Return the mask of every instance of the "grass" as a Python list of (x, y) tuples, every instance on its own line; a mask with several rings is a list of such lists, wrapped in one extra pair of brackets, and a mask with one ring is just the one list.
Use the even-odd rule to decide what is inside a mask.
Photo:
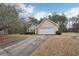
[(47, 40), (36, 49), (32, 54), (32, 55), (37, 56), (79, 56), (79, 33), (64, 33), (61, 35), (55, 35), (49, 36)]
[(14, 34), (10, 35), (0, 35), (0, 48), (4, 48), (12, 45), (24, 40), (33, 36), (34, 35), (23, 35), (17, 34)]
[(11, 35), (0, 35), (0, 42), (4, 41), (8, 41), (18, 39), (24, 39), (28, 37), (30, 35), (23, 35), (17, 34), (13, 34)]

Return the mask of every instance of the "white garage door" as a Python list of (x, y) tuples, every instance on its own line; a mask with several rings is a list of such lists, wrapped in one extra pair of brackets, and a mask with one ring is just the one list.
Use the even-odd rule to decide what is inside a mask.
[(43, 28), (39, 30), (38, 34), (55, 34), (55, 30), (52, 28)]

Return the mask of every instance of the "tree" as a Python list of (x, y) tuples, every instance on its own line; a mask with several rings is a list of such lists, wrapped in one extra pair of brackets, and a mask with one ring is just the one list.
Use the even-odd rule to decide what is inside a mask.
[(6, 5), (2, 3), (0, 5), (0, 29), (8, 29), (8, 32), (11, 33), (20, 33), (20, 32), (22, 28), (22, 23), (21, 25), (22, 21), (19, 19), (18, 14), (18, 12), (16, 10), (14, 6)]
[(67, 30), (66, 25), (67, 27), (67, 19), (65, 15), (63, 14), (64, 15), (60, 15), (59, 18), (58, 22), (59, 22), (60, 29), (61, 31), (66, 32)]
[(79, 15), (75, 16), (77, 17), (72, 17), (71, 20), (73, 20), (72, 23), (72, 28), (70, 30), (74, 32), (79, 32)]
[(48, 16), (48, 20), (49, 19), (55, 22), (56, 23), (58, 23), (60, 28), (58, 29), (64, 32), (67, 30), (66, 27), (67, 23), (67, 19), (65, 15), (64, 14), (60, 15), (59, 15), (55, 13), (53, 14)]
[(53, 14), (48, 16), (48, 18), (56, 23), (57, 23), (59, 19), (59, 15), (55, 13)]
[(28, 17), (25, 28), (25, 31), (27, 31), (27, 30), (32, 24), (37, 25), (39, 23), (37, 19), (33, 17)]
[(29, 21), (32, 22), (36, 23), (37, 24), (38, 24), (38, 20), (37, 19), (33, 17), (29, 17)]
[(75, 32), (79, 32), (79, 23), (74, 23), (73, 26), (72, 31)]

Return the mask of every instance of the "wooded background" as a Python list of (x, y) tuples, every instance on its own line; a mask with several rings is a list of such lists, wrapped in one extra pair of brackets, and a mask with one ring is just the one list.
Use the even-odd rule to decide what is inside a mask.
[[(18, 9), (17, 11), (15, 7), (16, 6), (12, 6), (1, 3), (0, 6), (0, 30), (7, 29), (9, 34), (23, 33), (25, 33), (29, 27), (29, 24), (30, 26), (33, 22), (34, 23), (38, 25), (45, 17), (40, 19), (41, 20), (38, 20), (34, 17), (31, 16), (26, 18), (27, 19), (25, 20), (25, 18), (19, 17), (19, 12), (20, 12), (22, 11)], [(56, 13), (50, 13), (53, 15), (49, 15), (45, 18), (47, 18), (53, 21), (58, 24), (60, 28), (59, 29), (60, 31), (65, 32), (79, 32), (79, 15), (78, 15), (75, 17), (70, 18), (68, 19), (64, 14), (60, 15)], [(72, 27), (67, 28), (67, 25), (70, 25), (68, 26), (72, 25)], [(29, 21), (25, 21), (27, 20)]]

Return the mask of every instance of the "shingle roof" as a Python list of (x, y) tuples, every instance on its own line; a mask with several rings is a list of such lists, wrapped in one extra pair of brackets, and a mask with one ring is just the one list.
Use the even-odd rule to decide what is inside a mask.
[(34, 22), (28, 22), (27, 25), (28, 29), (31, 25), (38, 25)]

